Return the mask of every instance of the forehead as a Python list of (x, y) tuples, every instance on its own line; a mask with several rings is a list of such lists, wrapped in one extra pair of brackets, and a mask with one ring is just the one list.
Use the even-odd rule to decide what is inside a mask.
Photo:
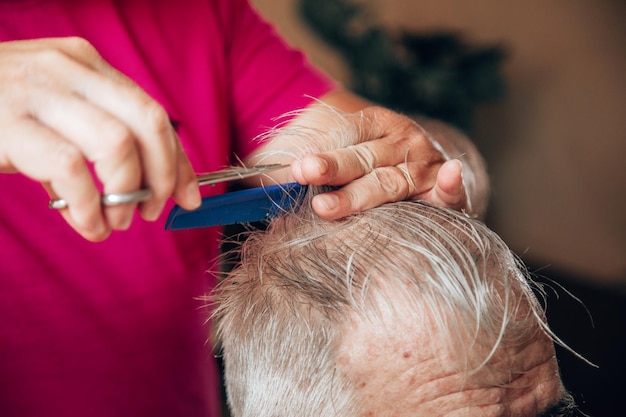
[(390, 379), (406, 373), (409, 369), (419, 371), (419, 378), (430, 378), (425, 371), (430, 368), (433, 378), (437, 372), (449, 372), (458, 367), (449, 349), (447, 336), (438, 331), (432, 319), (433, 312), (422, 305), (419, 314), (415, 315), (416, 305), (409, 308), (401, 304), (395, 304), (388, 294), (379, 293), (373, 297), (375, 305), (367, 315), (352, 313), (342, 326), (342, 341), (339, 349), (338, 362), (348, 374), (358, 377), (371, 377), (374, 372), (377, 378), (389, 374)]
[[(449, 344), (449, 335), (434, 324), (433, 312), (423, 308), (423, 320), (414, 320), (412, 314), (403, 314), (401, 306), (393, 306), (386, 299), (379, 307), (378, 314), (366, 317), (351, 316), (343, 326), (343, 336), (337, 357), (337, 369), (352, 385), (364, 408), (378, 416), (392, 415), (396, 417), (422, 415), (441, 415), (442, 406), (453, 410), (468, 408), (462, 415), (481, 417), (489, 415), (534, 415), (540, 410), (557, 401), (564, 391), (558, 372), (552, 341), (541, 332), (534, 332), (534, 336), (516, 346), (502, 346), (484, 367), (477, 371), (468, 369), (468, 360)], [(487, 356), (492, 345), (475, 343), (468, 339), (462, 347), (482, 358)], [(486, 413), (475, 404), (489, 404), (493, 413)], [(521, 414), (511, 413), (512, 409), (518, 410)]]

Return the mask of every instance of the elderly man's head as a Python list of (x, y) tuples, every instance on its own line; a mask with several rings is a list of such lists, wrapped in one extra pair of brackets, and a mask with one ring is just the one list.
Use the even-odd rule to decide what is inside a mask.
[(341, 417), (382, 416), (519, 416), (562, 415), (548, 409), (572, 405), (559, 377), (552, 337), (528, 281), (515, 257), (496, 235), (480, 223), (455, 212), (419, 203), (401, 202), (382, 206), (340, 221), (328, 222), (316, 218), (304, 204), (301, 209), (273, 221), (267, 232), (254, 233), (242, 247), (242, 264), (218, 287), (215, 297), (218, 332), (224, 355), (229, 402), (234, 416), (336, 416)]

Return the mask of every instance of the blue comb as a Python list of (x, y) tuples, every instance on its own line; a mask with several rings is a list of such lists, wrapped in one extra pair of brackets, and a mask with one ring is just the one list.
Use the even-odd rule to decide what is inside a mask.
[(177, 230), (246, 223), (271, 219), (286, 211), (296, 207), (301, 201), (306, 192), (306, 187), (296, 183), (289, 183), (242, 190), (203, 198), (201, 205), (197, 210), (189, 211), (175, 205), (170, 213), (165, 226), (165, 230)]

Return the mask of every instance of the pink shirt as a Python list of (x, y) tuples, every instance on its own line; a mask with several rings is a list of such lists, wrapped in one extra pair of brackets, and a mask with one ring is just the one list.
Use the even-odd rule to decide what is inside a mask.
[[(71, 230), (58, 213), (47, 208), (47, 195), (39, 184), (19, 174), (2, 174), (0, 184), (0, 416), (120, 416), (219, 416), (219, 386), (212, 352), (207, 344), (206, 311), (195, 298), (212, 286), (206, 270), (214, 266), (219, 229), (172, 232), (162, 230), (169, 206), (160, 220), (151, 224), (137, 219), (128, 232), (116, 232), (103, 243), (88, 243)], [(311, 96), (319, 96), (333, 88), (333, 84), (308, 66), (300, 53), (288, 49), (242, 0), (93, 0), (75, 1), (0, 0), (0, 41), (46, 37), (80, 36), (89, 40), (110, 64), (131, 77), (164, 107), (178, 124), (179, 136), (197, 173), (227, 166), (235, 154), (242, 157), (254, 149), (252, 138), (273, 124), (272, 118), (308, 104)], [(223, 193), (223, 187), (205, 188), (205, 193)]]

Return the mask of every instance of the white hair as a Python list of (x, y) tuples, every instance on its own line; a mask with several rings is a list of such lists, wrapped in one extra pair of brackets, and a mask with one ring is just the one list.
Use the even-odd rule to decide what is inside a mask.
[[(417, 202), (390, 203), (337, 221), (323, 221), (312, 212), (310, 201), (322, 188), (310, 187), (302, 205), (272, 221), (267, 231), (253, 231), (239, 250), (241, 263), (215, 290), (210, 299), (214, 305), (217, 341), (222, 346), (229, 406), (234, 417), (307, 417), (330, 416), (347, 417), (359, 415), (359, 399), (352, 381), (336, 369), (336, 360), (340, 352), (346, 326), (353, 319), (381, 324), (381, 310), (399, 314), (415, 323), (428, 322), (469, 376), (488, 365), (500, 348), (521, 345), (539, 333), (560, 342), (547, 327), (542, 309), (534, 295), (523, 266), (502, 240), (482, 223), (462, 213)], [(343, 115), (329, 107), (315, 110), (332, 121), (331, 128), (318, 129), (312, 125), (284, 126), (270, 134), (295, 143), (293, 156), (299, 158), (308, 153), (349, 146), (362, 136), (360, 117)]]
[[(437, 208), (424, 203), (402, 202), (387, 204), (339, 221), (324, 221), (313, 214), (307, 200), (300, 209), (274, 220), (266, 232), (253, 232), (241, 248), (241, 265), (217, 287), (213, 297), (218, 338), (223, 348), (229, 403), (234, 417), (292, 416), (357, 415), (358, 405), (351, 382), (335, 371), (335, 360), (342, 341), (342, 328), (352, 316), (377, 322), (381, 297), (392, 311), (410, 315), (411, 320), (434, 319), (435, 332), (458, 357), (470, 373), (486, 365), (501, 345), (512, 346), (523, 343), (539, 330), (551, 336), (540, 307), (517, 259), (498, 236), (481, 223), (453, 210)], [(393, 297), (381, 290), (383, 281), (385, 288), (392, 288)], [(477, 357), (473, 352), (488, 352)]]

